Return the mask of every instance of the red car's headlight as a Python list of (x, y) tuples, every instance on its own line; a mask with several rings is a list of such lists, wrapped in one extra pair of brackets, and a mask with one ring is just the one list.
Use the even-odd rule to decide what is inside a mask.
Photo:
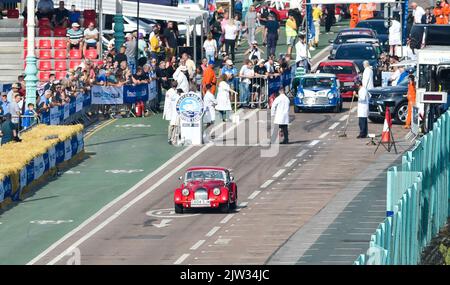
[(182, 195), (184, 196), (188, 196), (189, 194), (189, 190), (186, 188), (182, 190)]
[(219, 188), (214, 188), (213, 190), (213, 194), (217, 196), (220, 195), (221, 192)]

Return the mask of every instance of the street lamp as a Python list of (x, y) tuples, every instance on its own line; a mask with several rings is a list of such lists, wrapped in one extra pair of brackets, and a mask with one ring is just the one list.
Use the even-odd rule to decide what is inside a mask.
[(34, 106), (36, 103), (36, 95), (37, 83), (38, 79), (36, 75), (38, 71), (37, 69), (36, 62), (37, 62), (35, 54), (35, 0), (27, 0), (27, 51), (26, 64), (25, 75), (26, 75), (24, 79), (26, 83), (26, 104), (32, 103)]

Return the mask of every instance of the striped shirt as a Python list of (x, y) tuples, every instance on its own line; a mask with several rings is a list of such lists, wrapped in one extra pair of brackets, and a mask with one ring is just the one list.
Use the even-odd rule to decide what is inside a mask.
[(69, 29), (66, 34), (66, 37), (68, 37), (70, 42), (73, 43), (77, 43), (81, 40), (83, 39), (84, 35), (83, 31), (80, 29), (76, 30), (76, 31), (73, 29)]

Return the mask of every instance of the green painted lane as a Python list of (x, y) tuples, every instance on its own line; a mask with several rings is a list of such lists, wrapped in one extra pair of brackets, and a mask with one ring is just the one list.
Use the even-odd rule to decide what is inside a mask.
[(177, 153), (183, 149), (167, 145), (167, 122), (162, 120), (161, 114), (147, 118), (133, 118), (117, 120), (95, 133), (85, 142), (87, 159), (39, 189), (35, 194), (4, 213), (0, 217), (0, 264), (25, 264), (92, 215), (115, 198), (125, 192), (143, 178)]

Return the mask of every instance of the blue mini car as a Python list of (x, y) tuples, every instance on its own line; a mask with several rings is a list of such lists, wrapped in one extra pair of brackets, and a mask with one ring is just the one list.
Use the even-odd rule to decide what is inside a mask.
[(341, 98), (339, 82), (334, 74), (324, 73), (317, 73), (313, 74), (308, 74), (301, 76), (297, 90), (297, 94), (294, 98), (294, 110), (296, 114), (304, 110), (311, 110), (326, 111), (341, 112), (343, 104), (343, 99)]

